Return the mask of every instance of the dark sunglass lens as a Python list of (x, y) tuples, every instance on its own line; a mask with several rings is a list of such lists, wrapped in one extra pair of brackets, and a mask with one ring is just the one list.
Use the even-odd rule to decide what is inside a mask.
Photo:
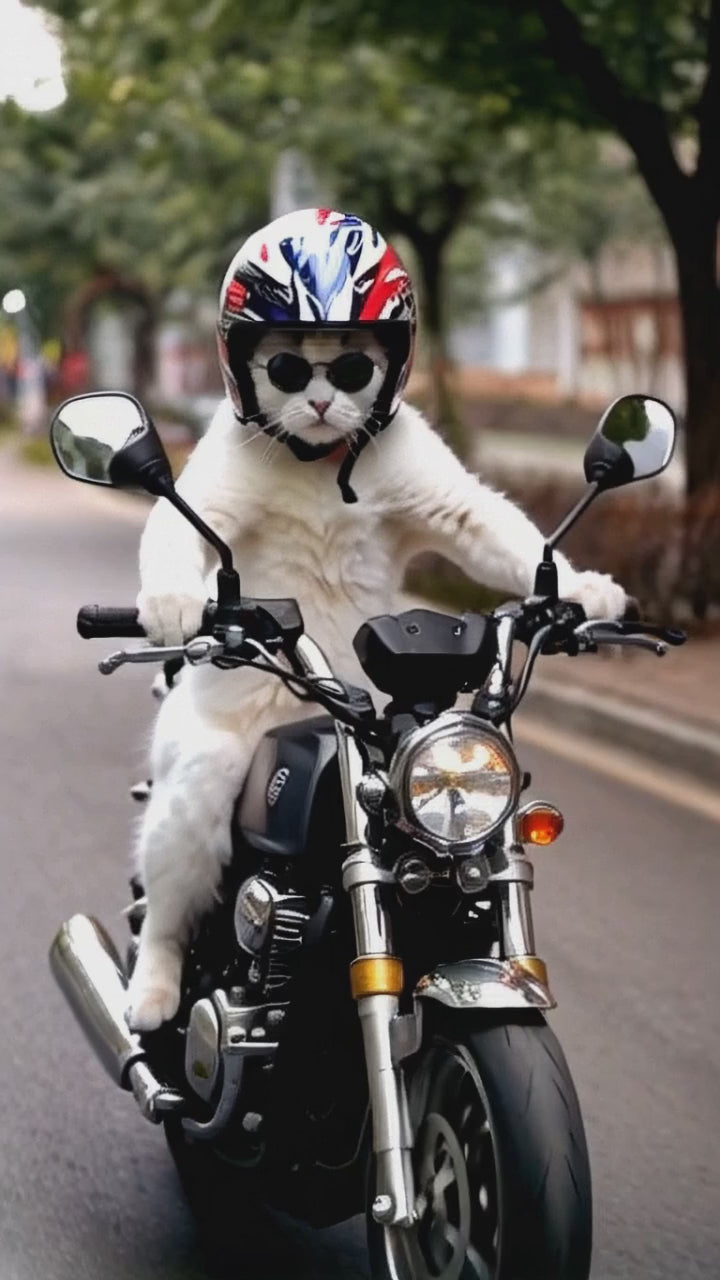
[(275, 387), (285, 392), (295, 392), (303, 390), (308, 384), (312, 375), (312, 367), (304, 358), (289, 352), (282, 352), (271, 357), (266, 366), (269, 379)]
[(375, 367), (370, 357), (361, 352), (349, 352), (335, 359), (328, 367), (327, 376), (332, 385), (341, 390), (349, 392), (357, 391), (367, 386), (371, 381)]

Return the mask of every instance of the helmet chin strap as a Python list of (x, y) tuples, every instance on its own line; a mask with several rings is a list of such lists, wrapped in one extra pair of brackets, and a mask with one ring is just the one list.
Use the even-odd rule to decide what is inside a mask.
[(391, 415), (381, 415), (376, 414), (367, 419), (364, 425), (364, 433), (360, 438), (356, 438), (349, 447), (348, 452), (342, 462), (337, 475), (337, 483), (340, 489), (343, 500), (346, 504), (352, 504), (358, 501), (357, 495), (349, 482), (352, 471), (360, 455), (370, 443), (371, 439), (386, 427), (391, 419)]
[[(363, 424), (362, 434), (346, 441), (347, 451), (338, 470), (337, 481), (343, 500), (347, 504), (354, 504), (359, 500), (350, 483), (350, 476), (358, 459), (373, 437), (385, 429), (391, 421), (394, 415), (390, 408), (392, 389), (396, 382), (398, 356), (391, 353), (383, 385), (370, 415)], [(236, 375), (241, 401), (247, 412), (243, 415), (236, 411), (236, 415), (243, 424), (254, 426), (270, 436), (281, 439), (300, 462), (311, 462), (327, 457), (338, 449), (343, 443), (343, 439), (327, 444), (312, 445), (297, 436), (283, 432), (279, 426), (267, 424), (266, 416), (259, 408), (255, 387), (248, 364), (242, 364)]]
[(368, 445), (372, 437), (384, 429), (391, 419), (391, 415), (376, 413), (366, 420), (363, 427), (364, 433), (360, 438), (356, 437), (349, 441), (339, 440), (330, 443), (313, 445), (297, 436), (283, 432), (278, 426), (268, 424), (263, 420), (265, 415), (257, 413), (252, 419), (239, 418), (244, 425), (259, 427), (265, 433), (275, 438), (280, 438), (298, 460), (302, 462), (314, 461), (327, 457), (345, 444), (347, 451), (338, 471), (337, 481), (343, 500), (347, 504), (355, 504), (358, 500), (357, 495), (349, 482), (352, 471), (360, 455)]

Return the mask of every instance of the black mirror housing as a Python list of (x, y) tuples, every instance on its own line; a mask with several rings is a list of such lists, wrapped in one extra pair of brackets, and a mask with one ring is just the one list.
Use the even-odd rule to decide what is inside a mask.
[(608, 407), (587, 447), (584, 462), (585, 478), (600, 491), (614, 488), (659, 474), (667, 467), (672, 456), (676, 435), (676, 423), (673, 413), (664, 402), (654, 397), (639, 395), (627, 395), (617, 399)]
[(625, 485), (658, 474), (666, 468), (673, 454), (677, 428), (674, 414), (664, 402), (654, 397), (638, 395), (626, 395), (613, 402), (604, 413), (585, 451), (584, 466), (588, 489), (546, 542), (543, 562), (538, 569), (535, 588), (536, 594), (552, 595), (553, 575), (552, 551), (600, 492)]
[(158, 496), (165, 495), (175, 488), (171, 468), (163, 444), (151, 419), (146, 417), (146, 429), (115, 455), (110, 466), (110, 476), (114, 487), (141, 487), (151, 494)]
[(50, 437), (54, 455), (61, 469), (73, 479), (120, 488), (140, 488), (155, 495), (166, 495), (174, 489), (171, 468), (161, 440), (148, 414), (134, 397), (124, 392), (97, 392), (71, 398), (58, 407), (51, 424)]

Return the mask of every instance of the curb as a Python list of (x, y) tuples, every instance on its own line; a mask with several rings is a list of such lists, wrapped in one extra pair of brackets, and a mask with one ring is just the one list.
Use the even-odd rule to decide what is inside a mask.
[(706, 784), (720, 785), (720, 734), (702, 725), (686, 720), (673, 718), (650, 709), (622, 702), (613, 696), (598, 695), (576, 686), (561, 686), (555, 681), (543, 680), (536, 677), (522, 704), (522, 709), (535, 719), (545, 719), (554, 726), (577, 732), (633, 752), (646, 759), (686, 773)]

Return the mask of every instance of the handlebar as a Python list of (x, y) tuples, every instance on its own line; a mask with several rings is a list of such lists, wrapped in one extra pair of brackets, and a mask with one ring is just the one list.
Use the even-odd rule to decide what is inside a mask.
[[(528, 646), (528, 655), (513, 689), (510, 707), (514, 712), (526, 692), (537, 659), (541, 653), (575, 655), (596, 652), (601, 644), (642, 648), (663, 657), (667, 645), (679, 646), (688, 639), (684, 631), (634, 619), (586, 619), (581, 607), (571, 602), (558, 601), (554, 602), (534, 598), (512, 608), (513, 624), (508, 642), (508, 659), (514, 636), (518, 634)], [(506, 711), (502, 701), (498, 699), (497, 711)]]
[(138, 610), (133, 607), (118, 607), (94, 605), (87, 605), (80, 608), (77, 617), (77, 631), (82, 638), (103, 638), (122, 637), (143, 638), (146, 634), (138, 620)]
[[(228, 608), (209, 600), (204, 611), (200, 630), (202, 634), (212, 633), (216, 626), (239, 626), (264, 644), (279, 645), (288, 653), (293, 650), (304, 631), (303, 619), (296, 601), (292, 599), (258, 599), (245, 597)], [(137, 608), (87, 605), (78, 610), (76, 629), (82, 638), (145, 638), (146, 633), (138, 621)]]
[[(77, 617), (76, 627), (81, 638), (146, 638), (147, 633), (138, 621), (138, 610), (134, 607), (123, 607), (92, 605), (87, 605), (80, 608)], [(217, 607), (212, 601), (204, 611), (201, 629), (203, 633), (210, 632), (213, 626)]]
[[(213, 601), (207, 603), (199, 636), (178, 647), (158, 647), (113, 653), (100, 663), (100, 669), (107, 675), (126, 662), (178, 661), (193, 664), (212, 662), (221, 667), (262, 663), (261, 669), (273, 671), (299, 695), (298, 687), (340, 719), (353, 724), (374, 719), (372, 703), (366, 692), (337, 681), (320, 650), (304, 633), (302, 618), (295, 600), (258, 600), (245, 598), (229, 615)], [(587, 619), (580, 604), (534, 597), (524, 602), (502, 606), (495, 613), (498, 659), (485, 691), (477, 694), (473, 707), (500, 724), (509, 717), (523, 699), (536, 661), (541, 653), (577, 654), (597, 651), (601, 644), (642, 647), (663, 655), (666, 645), (681, 645), (687, 638), (683, 631), (637, 620)], [(77, 616), (77, 629), (82, 638), (146, 637), (135, 607), (83, 606)], [(528, 655), (514, 686), (510, 681), (511, 652), (517, 639), (528, 645)], [(276, 661), (278, 648), (284, 651), (294, 675)]]

